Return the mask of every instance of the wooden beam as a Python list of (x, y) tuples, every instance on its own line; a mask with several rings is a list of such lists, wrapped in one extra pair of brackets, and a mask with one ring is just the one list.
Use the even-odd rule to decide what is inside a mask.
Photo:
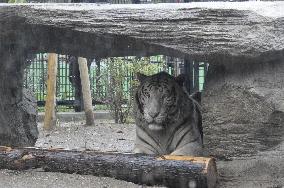
[(90, 83), (88, 70), (87, 59), (85, 58), (79, 57), (78, 60), (81, 81), (83, 98), (85, 115), (86, 115), (86, 125), (92, 125), (94, 124), (94, 120), (92, 102), (91, 92), (90, 87)]
[(7, 169), (20, 170), (32, 168), (42, 168), (46, 171), (55, 172), (85, 174), (99, 176), (106, 176), (139, 184), (152, 185), (161, 185), (174, 188), (189, 188), (193, 187), (198, 188), (212, 188), (216, 186), (217, 176), (216, 164), (213, 158), (182, 156), (161, 156), (138, 154), (106, 153), (102, 153), (93, 151), (85, 151), (81, 152), (72, 150), (48, 150), (32, 148), (22, 148), (14, 149), (7, 147), (0, 147), (0, 169)]
[(57, 61), (58, 59), (57, 54), (53, 53), (50, 53), (48, 56), (48, 70), (47, 89), (47, 95), (45, 107), (45, 111), (44, 126), (43, 128), (46, 130), (50, 130), (51, 129), (55, 126), (56, 122), (55, 108), (56, 104), (56, 85), (57, 65)]

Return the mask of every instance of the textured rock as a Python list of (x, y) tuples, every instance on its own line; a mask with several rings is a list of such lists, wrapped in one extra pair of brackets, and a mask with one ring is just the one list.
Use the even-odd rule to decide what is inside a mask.
[[(260, 62), (276, 59), (283, 55), (284, 40), (278, 40), (284, 37), (283, 16), (278, 11), (284, 7), (284, 2), (268, 3), (231, 3), (224, 7), (223, 3), (206, 4), (206, 3), (155, 5), (93, 5), (71, 4), (59, 5), (53, 4), (14, 6), (0, 5), (0, 26), (1, 36), (21, 49), (36, 52), (45, 51), (89, 57), (97, 56), (102, 57), (111, 56), (165, 54), (173, 56), (186, 57), (195, 60), (207, 61), (211, 63)], [(263, 16), (264, 12), (270, 12), (269, 16)]]
[(23, 83), (24, 65), (25, 59), (23, 55), (22, 58), (17, 57), (17, 53), (11, 53), (1, 57), (1, 61), (6, 63), (0, 63), (0, 77), (1, 81), (0, 88), (0, 96), (1, 100), (0, 105), (0, 145), (15, 146), (31, 146), (35, 144), (38, 134), (36, 119), (37, 119), (36, 102), (33, 95), (26, 90), (22, 88)]
[[(22, 100), (22, 91), (19, 84), (22, 80), (22, 73), (17, 74), (23, 70), (21, 63), (25, 61), (9, 61), (9, 53), (18, 59), (27, 53), (46, 52), (54, 52), (86, 57), (100, 57), (134, 55), (141, 56), (159, 54), (189, 58), (195, 61), (205, 61), (210, 63), (208, 76), (203, 97), (205, 136), (205, 143), (209, 153), (219, 157), (231, 158), (235, 156), (253, 155), (259, 151), (271, 148), (282, 141), (283, 125), (282, 121), (283, 115), (283, 90), (284, 22), (284, 2), (223, 3), (205, 3), (142, 5), (82, 5), (78, 4), (50, 5), (0, 5), (0, 57), (2, 57), (0, 65), (0, 79), (3, 84), (0, 86), (1, 108), (0, 114), (2, 135), (9, 135), (13, 126), (7, 127), (13, 119), (18, 118), (12, 125), (17, 125), (20, 117), (14, 115), (16, 101)], [(10, 109), (9, 113), (6, 109)]]
[(203, 99), (205, 135), (207, 147), (209, 148), (211, 154), (221, 157), (229, 158), (233, 157), (250, 155), (255, 154), (259, 151), (270, 149), (276, 146), (284, 140), (284, 89), (284, 59), (276, 63), (269, 63), (265, 64), (255, 63), (255, 66), (247, 65), (242, 66), (238, 65), (232, 67), (218, 66), (212, 66), (209, 71)]

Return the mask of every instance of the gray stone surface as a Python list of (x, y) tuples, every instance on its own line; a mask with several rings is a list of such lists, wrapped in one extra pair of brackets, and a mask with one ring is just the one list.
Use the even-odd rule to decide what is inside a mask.
[(0, 96), (1, 100), (0, 105), (0, 145), (13, 146), (33, 146), (36, 141), (38, 134), (36, 119), (37, 119), (36, 105), (36, 101), (31, 93), (24, 89), (23, 88), (23, 84), (24, 64), (22, 63), (25, 59), (23, 54), (18, 54), (14, 51), (10, 51), (6, 55), (0, 56)]
[[(1, 120), (0, 133), (3, 139), (11, 141), (0, 144), (12, 145), (32, 145), (31, 139), (26, 139), (26, 129), (16, 128), (17, 126), (22, 127), (21, 112), (15, 105), (22, 100), (22, 80), (24, 64), (27, 54), (41, 52), (52, 52), (89, 57), (99, 57), (133, 55), (141, 56), (157, 54), (162, 54), (181, 57), (210, 62), (211, 75), (208, 79), (208, 86), (204, 93), (205, 99), (205, 110), (212, 111), (207, 114), (207, 122), (213, 118), (211, 125), (217, 122), (226, 129), (234, 130), (238, 125), (240, 130), (248, 127), (257, 132), (264, 125), (269, 114), (275, 111), (273, 107), (283, 109), (281, 89), (279, 91), (282, 81), (280, 77), (275, 84), (272, 80), (277, 77), (273, 72), (265, 73), (274, 67), (278, 67), (283, 60), (284, 52), (284, 40), (283, 13), (284, 2), (223, 3), (203, 3), (158, 5), (99, 5), (67, 4), (63, 5), (53, 4), (36, 4), (18, 5), (0, 4), (0, 80), (4, 83), (0, 86), (1, 104), (0, 116)], [(221, 131), (208, 124), (211, 134), (233, 139), (232, 135), (226, 136), (217, 134)], [(250, 145), (233, 147), (229, 153), (236, 154)], [(214, 104), (215, 99), (219, 101), (213, 93), (221, 95), (219, 104)], [(242, 138), (242, 142), (251, 139), (252, 135)], [(268, 81), (262, 81), (262, 75), (265, 75)], [(211, 113), (214, 108), (221, 113)], [(225, 110), (227, 104), (232, 110)], [(245, 103), (239, 100), (246, 97)], [(246, 108), (243, 114), (240, 108)], [(261, 149), (261, 144), (256, 148)], [(254, 123), (254, 126), (247, 126)], [(250, 119), (260, 119), (254, 121)]]
[(221, 2), (217, 3), (201, 3), (157, 5), (124, 5), (68, 4), (60, 5), (56, 4), (0, 5), (0, 31), (2, 47), (10, 48), (9, 44), (13, 43), (14, 47), (31, 52), (53, 52), (76, 55), (86, 57), (104, 57), (134, 55), (141, 56), (163, 54), (189, 58), (196, 61), (200, 60), (215, 63), (264, 62), (278, 58), (283, 56), (284, 39), (283, 14), (279, 13), (284, 7), (284, 2), (266, 2), (250, 3), (246, 2), (240, 3)]
[[(96, 57), (135, 55), (140, 56), (160, 54), (183, 57), (196, 61), (210, 62), (209, 71), (202, 101), (204, 117), (204, 131), (205, 147), (209, 155), (217, 157), (221, 175), (220, 182), (221, 187), (283, 187), (283, 135), (284, 103), (283, 99), (284, 67), (284, 21), (284, 2), (228, 3), (204, 4), (158, 5), (82, 5), (78, 4), (62, 5), (0, 5), (0, 99), (0, 132), (1, 144), (10, 145), (32, 145), (35, 137), (27, 135), (36, 135), (36, 128), (32, 134), (24, 132), (33, 128), (35, 119), (25, 117), (33, 112), (32, 108), (23, 108), (22, 101), (26, 100), (22, 93), (23, 62), (27, 53), (46, 52), (52, 52), (90, 57)], [(55, 145), (49, 137), (57, 133), (45, 134), (46, 139), (41, 146), (59, 146), (68, 147), (64, 139), (71, 141), (73, 137), (63, 136), (59, 134), (54, 139), (59, 141)], [(81, 133), (85, 141), (75, 139), (74, 146), (84, 147), (86, 141), (86, 148), (96, 142), (86, 140), (85, 133)], [(69, 136), (77, 133), (76, 129), (69, 132)], [(98, 140), (99, 135), (90, 135)], [(96, 147), (111, 148), (106, 145)], [(112, 143), (111, 138), (105, 138)], [(23, 120), (29, 119), (29, 123)]]
[(270, 149), (276, 146), (284, 140), (284, 113), (283, 109), (284, 101), (284, 59), (277, 62), (268, 64), (259, 64), (257, 61), (254, 65), (246, 65), (245, 62), (242, 66), (238, 65), (231, 67), (223, 65), (221, 66), (211, 66), (208, 75), (202, 102), (204, 111), (203, 115), (204, 119), (203, 126), (204, 124), (205, 142), (211, 155), (228, 158), (247, 155), (251, 156), (259, 151)]
[(211, 66), (208, 75), (202, 102), (203, 110), (203, 119), (205, 146), (209, 155), (216, 157), (220, 176), (220, 187), (283, 187), (284, 185), (284, 119), (283, 102), (284, 86), (284, 59), (280, 59), (279, 61), (267, 63), (242, 64)]

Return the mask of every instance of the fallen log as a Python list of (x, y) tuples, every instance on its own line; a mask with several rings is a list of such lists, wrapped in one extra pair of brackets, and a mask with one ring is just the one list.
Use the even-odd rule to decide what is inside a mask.
[(82, 151), (55, 149), (21, 148), (13, 149), (9, 147), (0, 146), (0, 169), (23, 170), (33, 168), (42, 168), (46, 171), (52, 172), (73, 173), (89, 175), (102, 176), (110, 177), (131, 182), (138, 184), (153, 185), (162, 185), (170, 187), (190, 188), (195, 187), (210, 188), (215, 187), (217, 179), (216, 161), (212, 158), (181, 156), (160, 156), (137, 154), (105, 153), (92, 151)]

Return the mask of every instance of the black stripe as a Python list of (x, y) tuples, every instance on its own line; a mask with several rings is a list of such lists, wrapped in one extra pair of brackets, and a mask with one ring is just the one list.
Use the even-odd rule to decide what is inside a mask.
[[(155, 143), (155, 144), (161, 148), (162, 148), (160, 143), (154, 139), (155, 138), (151, 136), (153, 135), (150, 135), (144, 127), (140, 127), (139, 125), (139, 128), (147, 134)], [(148, 125), (147, 124), (147, 126), (148, 126)]]
[(168, 149), (172, 143), (174, 137), (176, 132), (186, 123), (187, 123), (187, 121), (191, 118), (190, 114), (187, 118), (185, 118), (183, 122), (177, 127), (176, 128), (172, 134), (169, 140), (168, 139), (167, 147), (167, 151)]
[(176, 148), (179, 146), (185, 136), (191, 131), (192, 131), (192, 127), (191, 129), (187, 130), (181, 137), (177, 143), (176, 146)]
[[(157, 149), (151, 145), (151, 144), (141, 137), (142, 136), (137, 135), (138, 139), (139, 139), (143, 142), (150, 146), (152, 149), (148, 148), (150, 150), (154, 153), (158, 153), (157, 154), (159, 153)], [(156, 151), (151, 150), (153, 149)]]

